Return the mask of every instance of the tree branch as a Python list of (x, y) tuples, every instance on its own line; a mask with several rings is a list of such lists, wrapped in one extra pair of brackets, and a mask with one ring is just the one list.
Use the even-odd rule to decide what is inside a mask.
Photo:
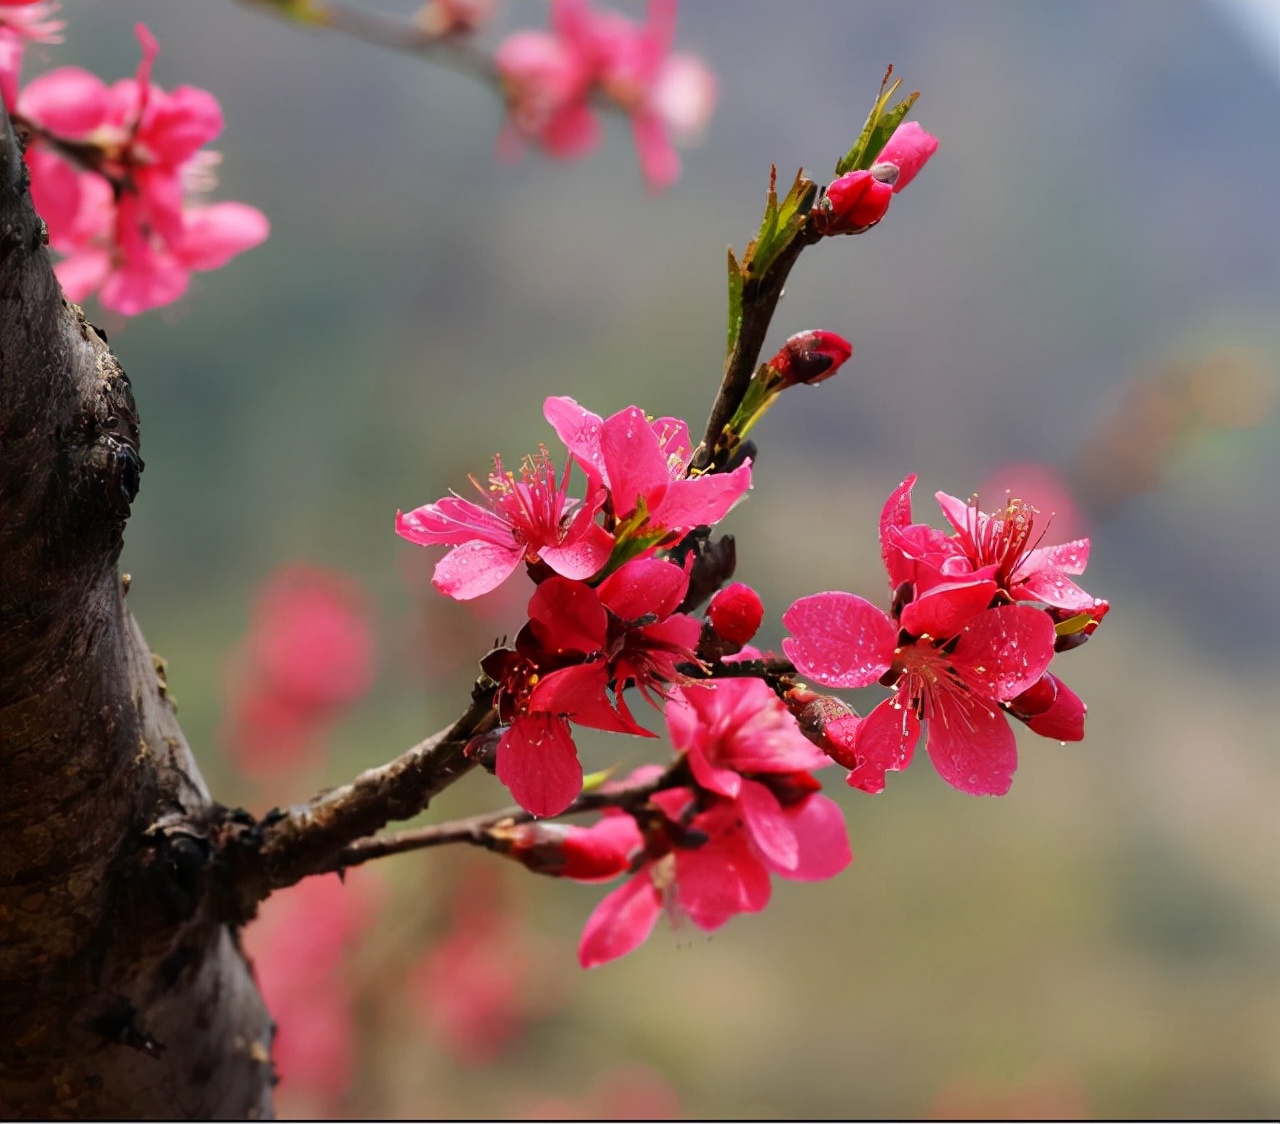
[(306, 876), (334, 869), (333, 856), (352, 843), (375, 833), (389, 822), (410, 818), (422, 811), (433, 797), (474, 768), (478, 761), (465, 755), (469, 741), (493, 729), (498, 719), (492, 705), (497, 685), (482, 679), (475, 685), (470, 706), (452, 725), (419, 743), (391, 762), (363, 772), (346, 785), (321, 793), (306, 804), (287, 810), (276, 809), (257, 823), (240, 812), (228, 813), (211, 832), (221, 853), (215, 863), (214, 909), (218, 916), (240, 921), (253, 917), (258, 903), (274, 891), (292, 885)]
[[(490, 848), (495, 844), (491, 833), (494, 828), (533, 822), (539, 819), (518, 805), (502, 810), (358, 841), (342, 849), (330, 863), (329, 870), (340, 871), (378, 858), (459, 842)], [(688, 783), (688, 775), (682, 758), (658, 778), (640, 784), (611, 786), (581, 795), (567, 808), (556, 816), (538, 822), (548, 822), (608, 808), (630, 809), (642, 804), (656, 792)]]
[(45, 244), (44, 224), (31, 206), (23, 157), (7, 113), (0, 105), (0, 554), (5, 562), (0, 587), (0, 772), (0, 918), (0, 1099), (8, 1116), (101, 1118), (236, 1117), (271, 1114), (270, 1022), (231, 930), (203, 915), (191, 878), (201, 859), (192, 841), (152, 830), (164, 818), (200, 816), (211, 804), (167, 697), (163, 677), (125, 604), (117, 566), (125, 522), (140, 482), (139, 424), (128, 377), (81, 309), (64, 301)]

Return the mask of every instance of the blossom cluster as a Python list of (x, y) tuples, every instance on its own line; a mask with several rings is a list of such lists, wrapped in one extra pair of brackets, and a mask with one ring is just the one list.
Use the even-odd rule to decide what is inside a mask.
[[(509, 856), (540, 872), (591, 883), (628, 875), (627, 880), (603, 898), (586, 924), (579, 948), (579, 961), (588, 968), (631, 952), (647, 938), (661, 912), (711, 932), (737, 914), (762, 911), (771, 897), (771, 874), (801, 882), (829, 879), (852, 861), (842, 811), (821, 793), (812, 771), (831, 763), (809, 740), (776, 694), (761, 679), (741, 678), (672, 688), (665, 711), (668, 736), (681, 758), (681, 783), (655, 790), (640, 808), (609, 811), (591, 828), (535, 823), (509, 829), (499, 847)], [(635, 771), (619, 788), (656, 781), (665, 770), (655, 764)]]
[(135, 25), (142, 55), (134, 77), (109, 84), (79, 67), (61, 67), (39, 76), (17, 89), (21, 37), (49, 42), (62, 25), (47, 19), (50, 4), (15, 5), (9, 0), (0, 7), (0, 92), (28, 137), (27, 158), (33, 199), (48, 227), (50, 245), (65, 256), (55, 268), (67, 297), (80, 302), (96, 291), (104, 307), (130, 316), (175, 301), (185, 292), (192, 271), (213, 270), (267, 238), (268, 222), (259, 210), (238, 202), (207, 203), (203, 200), (216, 181), (217, 154), (204, 147), (222, 131), (223, 113), (212, 93), (186, 85), (166, 91), (150, 78), (159, 44), (144, 24)]
[(667, 187), (679, 177), (680, 163), (672, 141), (696, 139), (710, 117), (716, 97), (716, 77), (697, 56), (670, 52), (676, 18), (677, 0), (650, 0), (645, 23), (641, 26), (613, 11), (592, 11), (589, 0), (552, 0), (551, 30), (513, 33), (498, 49), (495, 59), (509, 110), (499, 150), (514, 156), (530, 140), (555, 157), (574, 158), (592, 150), (600, 140), (600, 128), (593, 105), (596, 100), (611, 102), (628, 114), (643, 174), (652, 190)]
[(1088, 538), (1050, 547), (1038, 545), (1035, 508), (1015, 498), (994, 515), (942, 492), (936, 494), (952, 533), (912, 521), (912, 475), (891, 494), (880, 518), (880, 544), (893, 599), (890, 613), (849, 592), (824, 592), (797, 600), (782, 617), (792, 635), (782, 641), (784, 650), (801, 674), (832, 688), (857, 688), (879, 683), (894, 692), (863, 718), (844, 716), (831, 721), (824, 732), (834, 757), (850, 769), (848, 784), (868, 792), (882, 791), (886, 773), (908, 766), (924, 725), (928, 755), (945, 781), (965, 793), (999, 795), (1009, 790), (1017, 762), (1016, 742), (1006, 717), (1017, 718), (1038, 734), (1067, 741), (1083, 738), (1086, 704), (1048, 668), (1057, 653), (1079, 646), (1094, 631), (1109, 607), (1071, 580), (1085, 570), (1089, 551)]
[[(566, 466), (559, 476), (547, 449), (525, 460), (518, 477), (496, 461), (486, 487), (476, 484), (482, 503), (452, 495), (397, 516), (397, 533), (416, 544), (453, 546), (436, 566), (433, 582), (441, 592), (464, 601), (492, 591), (523, 564), (539, 583), (528, 604), (528, 621), (510, 646), (492, 651), (481, 666), (498, 687), (497, 707), (504, 729), (496, 748), (496, 772), (518, 802), (537, 816), (557, 815), (580, 793), (583, 775), (569, 724), (646, 736), (622, 696), (631, 683), (658, 706), (668, 684), (680, 680), (678, 665), (695, 660), (701, 622), (680, 610), (689, 589), (689, 570), (658, 552), (698, 526), (716, 524), (750, 486), (750, 463), (723, 474), (687, 476), (693, 448), (686, 423), (673, 418), (650, 419), (635, 405), (604, 419), (564, 396), (546, 400), (543, 412), (567, 449)], [(586, 477), (584, 497), (569, 497), (567, 485), (574, 463)]]

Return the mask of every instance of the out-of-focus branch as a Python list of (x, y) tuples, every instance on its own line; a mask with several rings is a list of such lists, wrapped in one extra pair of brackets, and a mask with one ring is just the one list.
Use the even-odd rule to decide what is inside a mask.
[(288, 19), (308, 25), (334, 30), (374, 45), (429, 58), (433, 62), (473, 77), (496, 89), (500, 88), (500, 80), (492, 59), (479, 50), (462, 34), (442, 34), (419, 20), (394, 17), (372, 8), (362, 8), (319, 0), (243, 0), (247, 5), (274, 12)]

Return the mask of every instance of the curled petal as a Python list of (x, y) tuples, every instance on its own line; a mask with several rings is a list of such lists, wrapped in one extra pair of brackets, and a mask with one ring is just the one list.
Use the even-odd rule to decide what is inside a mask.
[(880, 518), (880, 536), (882, 557), (888, 574), (891, 589), (912, 578), (912, 568), (903, 558), (891, 533), (895, 529), (903, 529), (910, 525), (912, 520), (911, 491), (918, 477), (912, 473), (891, 493), (882, 510)]
[(939, 143), (937, 139), (923, 130), (917, 122), (911, 121), (899, 125), (877, 158), (877, 163), (893, 164), (899, 169), (893, 184), (893, 193), (898, 193), (910, 183), (935, 152)]
[(604, 730), (643, 736), (653, 736), (650, 732), (639, 726), (624, 705), (619, 694), (617, 708), (610, 701), (606, 691), (610, 681), (608, 668), (603, 659), (595, 662), (579, 664), (552, 672), (542, 677), (531, 696), (529, 705), (533, 710), (566, 717), (581, 725)]
[(850, 786), (875, 795), (884, 790), (886, 772), (903, 770), (910, 764), (920, 733), (920, 722), (912, 709), (901, 705), (895, 697), (881, 702), (857, 725), (852, 751), (858, 763), (846, 780)]
[(825, 592), (799, 599), (783, 614), (783, 622), (794, 635), (783, 640), (783, 650), (801, 673), (829, 686), (851, 688), (867, 686), (878, 680), (891, 665), (898, 629), (885, 613), (861, 597), (843, 592)]
[(1083, 739), (1087, 705), (1066, 684), (1047, 671), (1036, 684), (1008, 703), (1007, 708), (1010, 714), (1022, 721), (1037, 734), (1062, 741), (1078, 741)]

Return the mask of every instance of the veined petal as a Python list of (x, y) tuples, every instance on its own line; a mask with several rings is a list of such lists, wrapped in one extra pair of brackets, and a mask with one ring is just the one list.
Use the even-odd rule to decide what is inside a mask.
[(648, 869), (644, 869), (605, 896), (587, 920), (578, 949), (579, 963), (585, 968), (592, 968), (627, 954), (641, 945), (651, 932), (661, 911), (662, 899), (651, 878)]
[(927, 726), (926, 749), (942, 779), (958, 790), (975, 795), (1003, 795), (1009, 790), (1017, 763), (1016, 739), (1003, 713), (975, 696), (959, 692), (939, 692), (932, 696), (926, 714)]
[(783, 614), (783, 623), (794, 634), (782, 641), (784, 651), (801, 673), (829, 686), (855, 688), (873, 684), (890, 667), (897, 638), (897, 627), (884, 612), (861, 597), (843, 592), (825, 592), (800, 598)]
[(1011, 592), (1019, 600), (1033, 600), (1058, 608), (1076, 612), (1092, 610), (1098, 601), (1069, 578), (1062, 571), (1046, 568), (1029, 573), (1014, 585)]
[(433, 585), (442, 593), (459, 601), (471, 600), (495, 589), (518, 568), (523, 558), (523, 550), (513, 542), (505, 545), (479, 540), (462, 543), (450, 551), (437, 563), (433, 575)]
[(672, 531), (684, 531), (703, 524), (714, 524), (724, 517), (741, 496), (751, 487), (751, 469), (749, 464), (745, 464), (729, 473), (718, 473), (672, 481), (650, 513), (651, 525)]
[(397, 512), (396, 531), (401, 537), (421, 545), (455, 545), (475, 539), (481, 539), (497, 545), (515, 545), (511, 525), (493, 512), (455, 496), (448, 496), (434, 503), (428, 504), (406, 513)]
[(979, 613), (964, 628), (949, 661), (956, 671), (976, 693), (992, 702), (1008, 700), (1030, 688), (1046, 670), (1054, 654), (1055, 634), (1052, 621), (1046, 612), (1024, 605), (1004, 605)]
[(516, 802), (536, 816), (554, 816), (563, 811), (581, 793), (582, 772), (568, 722), (561, 718), (543, 714), (519, 716), (503, 735), (497, 747), (495, 772), (499, 780), (508, 788)]
[(551, 396), (544, 401), (544, 417), (552, 426), (568, 450), (589, 475), (603, 482), (607, 487), (610, 482), (601, 453), (600, 440), (604, 419), (582, 407), (572, 398), (567, 396)]
[(1056, 569), (1068, 574), (1079, 575), (1086, 569), (1090, 550), (1090, 539), (1086, 537), (1051, 546), (1037, 548), (1029, 552), (1020, 570), (1021, 573), (1051, 569)]
[(903, 706), (895, 696), (880, 702), (858, 725), (853, 744), (853, 752), (858, 761), (857, 767), (848, 775), (847, 784), (874, 795), (884, 790), (886, 772), (903, 770), (910, 764), (920, 733), (920, 723), (913, 709)]
[(614, 544), (614, 537), (592, 521), (594, 517), (590, 511), (581, 511), (562, 546), (544, 546), (538, 554), (557, 573), (569, 578), (584, 580), (592, 576), (603, 567), (608, 560)]
[(644, 413), (639, 407), (630, 406), (604, 421), (600, 437), (600, 451), (605, 465), (616, 514), (621, 518), (636, 509), (641, 498), (649, 500), (657, 489), (664, 489), (672, 481), (666, 458)]

